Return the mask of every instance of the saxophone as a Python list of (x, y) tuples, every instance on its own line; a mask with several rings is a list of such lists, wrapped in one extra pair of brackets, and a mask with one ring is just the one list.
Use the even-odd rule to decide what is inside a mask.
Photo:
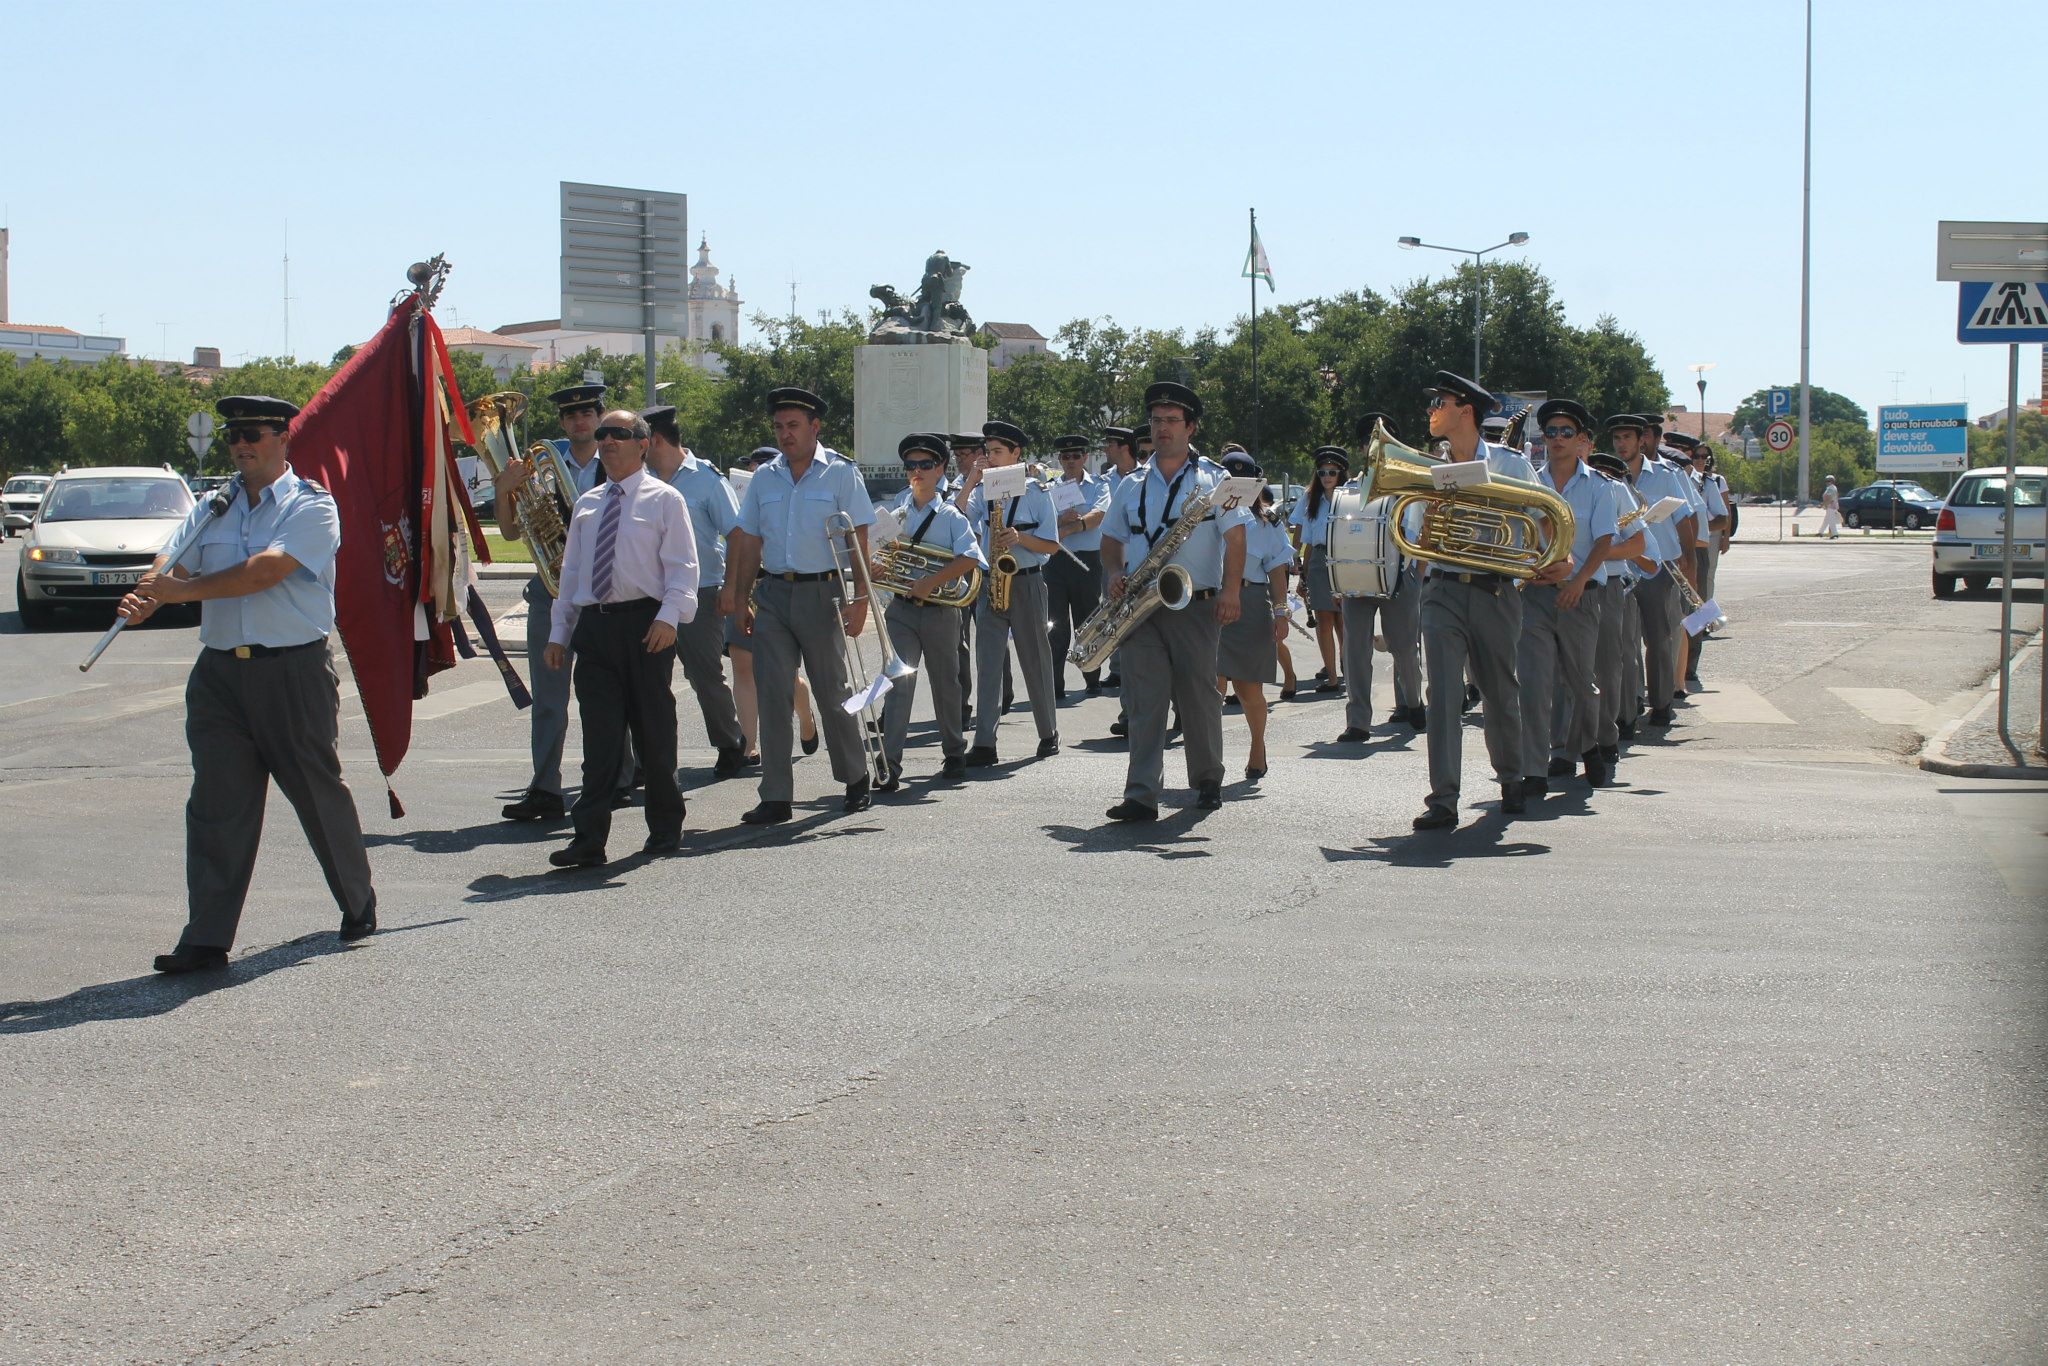
[(988, 604), (995, 613), (1006, 613), (1009, 609), (1014, 578), (1020, 569), (1020, 564), (1014, 555), (1006, 551), (998, 555), (994, 555), (994, 546), (1004, 529), (1004, 500), (987, 500), (989, 535), (989, 543), (992, 556), (992, 568), (987, 576)]
[(1204, 489), (1187, 497), (1180, 515), (1126, 579), (1122, 596), (1106, 600), (1076, 631), (1067, 659), (1085, 671), (1100, 668), (1138, 625), (1160, 606), (1174, 612), (1184, 609), (1193, 598), (1192, 579), (1186, 568), (1168, 563), (1211, 510), (1213, 490)]

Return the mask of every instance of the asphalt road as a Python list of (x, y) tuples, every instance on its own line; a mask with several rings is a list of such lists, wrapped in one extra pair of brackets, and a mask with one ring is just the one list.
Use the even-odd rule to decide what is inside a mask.
[[(1706, 655), (1707, 691), (1597, 795), (1573, 783), (1512, 824), (1482, 801), (1455, 835), (1409, 834), (1425, 785), (1421, 739), (1383, 730), (1362, 755), (1337, 751), (1338, 703), (1295, 700), (1276, 712), (1272, 772), (1210, 816), (1181, 807), (1139, 832), (1099, 823), (1122, 784), (1107, 700), (1064, 709), (1065, 754), (945, 790), (915, 756), (907, 792), (845, 819), (821, 755), (798, 763), (799, 821), (767, 834), (738, 827), (752, 784), (709, 784), (707, 752), (685, 713), (685, 763), (698, 766), (683, 856), (561, 875), (543, 857), (563, 836), (495, 820), (526, 774), (525, 724), (484, 665), (437, 679), (397, 782), (410, 815), (389, 820), (357, 707), (345, 704), (344, 757), (370, 837), (385, 932), (341, 951), (332, 906), (283, 803), (274, 812), (232, 972), (199, 985), (146, 973), (182, 923), (183, 682), (195, 633), (157, 626), (125, 636), (89, 676), (74, 669), (98, 624), (28, 637), (0, 597), (0, 860), (13, 894), (0, 912), (0, 1162), (9, 1215), (0, 1229), (0, 1361), (350, 1362), (1096, 1361), (2026, 1363), (2048, 1356), (2043, 1169), (2048, 787), (1941, 780), (1909, 766), (1920, 736), (1967, 708), (1995, 662), (1997, 603), (1929, 600), (1924, 544), (1745, 545), (1723, 562), (1721, 600), (1734, 626)], [(1467, 795), (1488, 794), (1477, 729), (1467, 742)], [(1022, 711), (1003, 726), (1005, 758), (1030, 752)], [(1233, 775), (1243, 760), (1241, 721), (1225, 727)]]

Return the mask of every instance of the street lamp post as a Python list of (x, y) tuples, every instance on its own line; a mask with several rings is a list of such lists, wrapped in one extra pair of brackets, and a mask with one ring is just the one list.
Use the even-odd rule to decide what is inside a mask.
[(1706, 402), (1705, 397), (1707, 385), (1706, 373), (1716, 367), (1716, 363), (1694, 363), (1688, 367), (1695, 375), (1700, 405), (1700, 439), (1704, 442), (1707, 437)]
[(1465, 249), (1426, 243), (1415, 237), (1405, 236), (1398, 239), (1398, 245), (1404, 250), (1425, 249), (1443, 250), (1456, 254), (1473, 256), (1475, 265), (1475, 308), (1473, 372), (1470, 377), (1475, 383), (1481, 382), (1481, 333), (1483, 326), (1483, 256), (1510, 246), (1521, 246), (1531, 239), (1527, 232), (1514, 232), (1506, 241), (1484, 249)]

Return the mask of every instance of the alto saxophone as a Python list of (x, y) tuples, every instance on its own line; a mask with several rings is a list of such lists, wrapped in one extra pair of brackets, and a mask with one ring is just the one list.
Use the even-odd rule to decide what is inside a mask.
[(1188, 496), (1178, 519), (1151, 548), (1139, 565), (1126, 577), (1123, 594), (1106, 600), (1076, 631), (1067, 659), (1085, 671), (1100, 668), (1138, 625), (1160, 607), (1179, 612), (1193, 599), (1192, 579), (1186, 568), (1168, 563), (1210, 511), (1214, 491), (1205, 489)]
[(1006, 613), (1009, 609), (1014, 578), (1020, 569), (1019, 561), (1008, 550), (996, 554), (995, 545), (1004, 530), (1004, 500), (987, 500), (992, 568), (987, 576), (988, 602), (993, 612)]

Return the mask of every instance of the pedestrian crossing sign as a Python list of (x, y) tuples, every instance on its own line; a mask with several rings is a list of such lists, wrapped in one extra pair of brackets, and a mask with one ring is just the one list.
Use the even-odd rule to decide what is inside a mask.
[(2012, 280), (2004, 281), (1962, 281), (1959, 286), (1958, 341), (1965, 343), (2018, 344), (2027, 343), (2048, 343), (2048, 292), (2040, 281)]

